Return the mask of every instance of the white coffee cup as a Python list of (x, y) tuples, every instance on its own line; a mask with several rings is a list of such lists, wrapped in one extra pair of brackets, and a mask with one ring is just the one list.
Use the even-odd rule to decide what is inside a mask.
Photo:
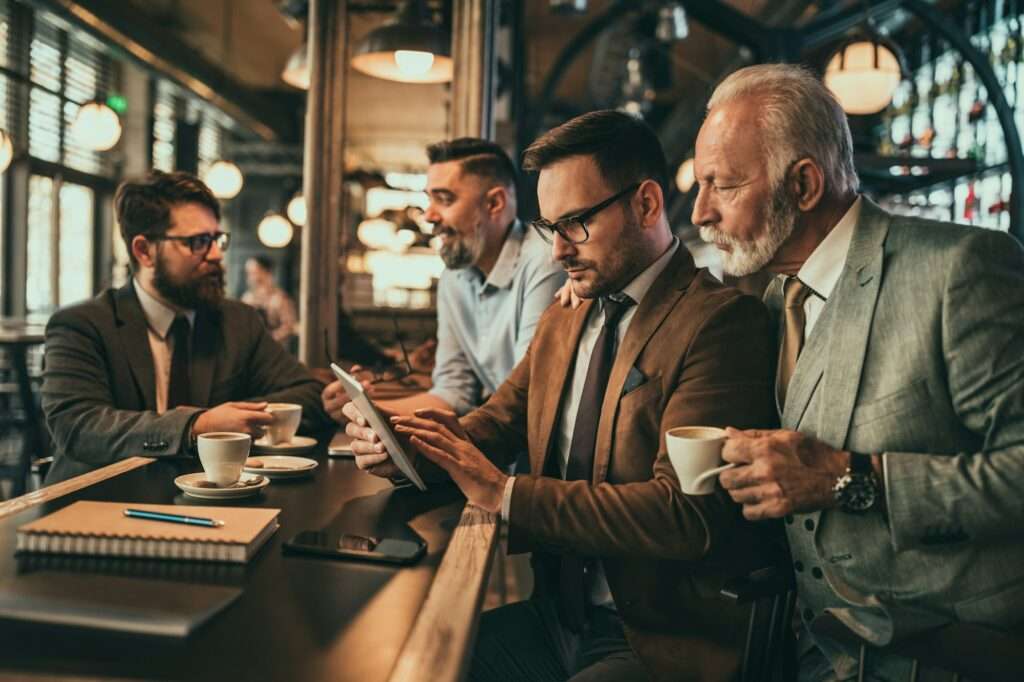
[(668, 455), (679, 480), (682, 492), (692, 495), (703, 495), (713, 493), (715, 484), (715, 477), (724, 470), (731, 468), (736, 464), (721, 465), (721, 451), (727, 436), (723, 428), (698, 426), (686, 426), (672, 428), (666, 432), (665, 436)]
[(198, 435), (197, 442), (200, 461), (206, 474), (206, 479), (220, 486), (228, 486), (238, 481), (250, 450), (251, 438), (250, 434), (231, 432), (211, 432)]
[(274, 417), (273, 423), (267, 426), (265, 438), (266, 442), (271, 445), (286, 444), (291, 442), (295, 436), (301, 421), (302, 411), (302, 406), (298, 404), (286, 403), (271, 403), (264, 409)]

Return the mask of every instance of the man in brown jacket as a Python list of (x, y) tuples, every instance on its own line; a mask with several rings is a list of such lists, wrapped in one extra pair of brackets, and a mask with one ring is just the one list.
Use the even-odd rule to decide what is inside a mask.
[[(448, 472), (472, 503), (501, 515), (509, 524), (509, 551), (533, 551), (536, 590), (531, 599), (483, 614), (471, 675), (472, 680), (730, 679), (737, 670), (745, 613), (717, 597), (722, 582), (761, 563), (759, 539), (721, 489), (704, 496), (684, 495), (666, 453), (663, 432), (678, 425), (762, 425), (776, 422), (772, 391), (775, 366), (773, 329), (759, 300), (723, 286), (705, 271), (696, 269), (689, 253), (672, 234), (664, 210), (668, 171), (661, 145), (648, 125), (619, 111), (600, 111), (581, 116), (540, 137), (525, 153), (525, 168), (539, 172), (538, 195), (542, 216), (533, 227), (553, 245), (553, 256), (567, 271), (574, 293), (585, 301), (577, 310), (552, 306), (541, 320), (527, 355), (487, 403), (458, 422), (452, 414), (428, 409), (393, 421), (421, 453)], [(394, 472), (379, 443), (350, 403), (346, 408), (360, 466), (383, 476)], [(497, 467), (527, 447), (532, 473), (508, 477)]]

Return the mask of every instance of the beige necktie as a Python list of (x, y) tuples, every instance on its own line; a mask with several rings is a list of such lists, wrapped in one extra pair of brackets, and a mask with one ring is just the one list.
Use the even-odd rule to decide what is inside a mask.
[(804, 341), (805, 321), (804, 302), (813, 291), (796, 277), (789, 277), (784, 284), (784, 314), (785, 328), (780, 350), (776, 383), (777, 398), (780, 409), (784, 406), (789, 382), (792, 378)]

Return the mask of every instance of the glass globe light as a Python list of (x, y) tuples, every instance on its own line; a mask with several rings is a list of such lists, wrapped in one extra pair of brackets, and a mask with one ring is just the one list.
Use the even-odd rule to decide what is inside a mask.
[(231, 199), (239, 193), (243, 185), (243, 176), (237, 165), (229, 161), (219, 160), (208, 169), (203, 180), (215, 196), (221, 199)]
[(824, 76), (824, 83), (831, 90), (847, 113), (863, 115), (876, 113), (886, 108), (890, 103), (902, 77), (900, 63), (895, 46), (891, 47), (883, 39), (865, 38), (844, 44), (829, 61)]
[(111, 149), (120, 139), (122, 132), (121, 122), (117, 114), (103, 102), (93, 101), (80, 106), (70, 129), (72, 137), (92, 151), (105, 151)]
[(278, 213), (271, 212), (264, 217), (259, 224), (257, 230), (258, 237), (261, 243), (270, 248), (281, 248), (288, 245), (292, 239), (294, 230), (292, 224), (283, 216)]

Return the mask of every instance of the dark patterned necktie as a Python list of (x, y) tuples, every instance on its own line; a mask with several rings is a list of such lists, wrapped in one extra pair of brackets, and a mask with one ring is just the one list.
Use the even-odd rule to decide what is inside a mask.
[(187, 405), (191, 403), (191, 390), (189, 374), (190, 356), (189, 342), (191, 329), (187, 316), (177, 316), (170, 328), (169, 335), (173, 340), (173, 351), (168, 389), (167, 406), (168, 410), (180, 405)]
[[(565, 474), (565, 480), (592, 480), (596, 439), (602, 404), (614, 359), (617, 328), (622, 317), (634, 302), (625, 296), (623, 300), (603, 299), (604, 322), (591, 355), (585, 382), (576, 417)], [(563, 624), (573, 632), (579, 632), (585, 620), (586, 596), (588, 587), (584, 572), (585, 562), (581, 557), (566, 553), (561, 560), (559, 587), (559, 612)]]

